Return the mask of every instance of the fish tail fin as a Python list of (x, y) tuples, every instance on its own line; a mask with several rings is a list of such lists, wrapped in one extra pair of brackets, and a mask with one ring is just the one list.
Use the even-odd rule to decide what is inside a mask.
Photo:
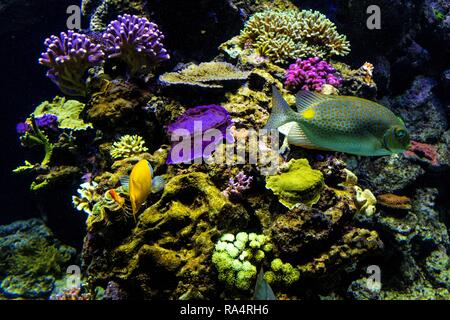
[(272, 112), (267, 123), (264, 128), (264, 129), (268, 130), (272, 130), (277, 129), (283, 125), (290, 122), (294, 121), (298, 118), (296, 112), (290, 108), (288, 104), (284, 99), (278, 89), (274, 86), (272, 86)]
[(152, 179), (152, 190), (155, 194), (156, 193), (164, 189), (165, 183), (164, 179), (160, 176), (157, 176)]

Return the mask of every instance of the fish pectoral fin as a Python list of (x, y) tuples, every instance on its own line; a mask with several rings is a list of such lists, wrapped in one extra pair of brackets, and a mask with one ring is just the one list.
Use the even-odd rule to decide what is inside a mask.
[(296, 95), (296, 103), (297, 109), (299, 113), (305, 110), (314, 105), (317, 105), (318, 103), (326, 101), (332, 99), (333, 97), (328, 95), (324, 95), (316, 92), (310, 91), (305, 91), (299, 91)]
[(155, 193), (160, 191), (164, 189), (165, 183), (164, 179), (160, 176), (157, 176), (152, 179), (152, 192)]
[(303, 131), (299, 124), (295, 123), (291, 128), (287, 137), (289, 144), (290, 144), (307, 148), (315, 149), (319, 149), (318, 148), (314, 143), (313, 144)]
[(119, 179), (120, 182), (123, 187), (126, 191), (127, 193), (129, 189), (129, 176), (121, 176)]

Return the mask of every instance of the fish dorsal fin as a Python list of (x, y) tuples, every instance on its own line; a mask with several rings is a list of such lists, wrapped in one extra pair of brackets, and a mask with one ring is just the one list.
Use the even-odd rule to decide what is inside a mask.
[(296, 104), (298, 112), (300, 112), (314, 105), (317, 105), (318, 103), (326, 101), (333, 98), (332, 96), (326, 95), (321, 94), (316, 92), (303, 90), (305, 91), (299, 91), (296, 95)]
[(308, 148), (316, 148), (316, 146), (311, 142), (302, 129), (298, 123), (296, 123), (292, 125), (288, 135), (287, 134), (288, 139), (288, 143), (293, 145), (300, 146)]
[(264, 129), (269, 130), (277, 129), (281, 126), (287, 123), (295, 120), (297, 115), (296, 115), (295, 111), (290, 108), (288, 104), (284, 99), (278, 89), (274, 86), (272, 86), (272, 109), (271, 114), (267, 123)]
[(165, 183), (164, 179), (160, 176), (157, 176), (152, 179), (152, 192), (156, 193), (164, 189)]
[(120, 182), (124, 189), (127, 191), (129, 190), (129, 176), (121, 176), (119, 179)]

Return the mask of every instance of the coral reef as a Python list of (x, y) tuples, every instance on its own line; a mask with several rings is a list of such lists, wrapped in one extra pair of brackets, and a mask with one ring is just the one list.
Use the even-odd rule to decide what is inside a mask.
[(46, 39), (44, 44), (47, 48), (46, 52), (42, 53), (39, 63), (45, 66), (49, 69), (47, 76), (58, 86), (64, 94), (78, 96), (86, 96), (86, 86), (84, 78), (88, 69), (103, 62), (104, 58), (104, 53), (100, 45), (94, 43), (85, 35), (70, 30), (66, 32), (61, 32), (59, 36), (52, 36)]
[(280, 203), (291, 209), (298, 203), (313, 204), (319, 200), (321, 190), (324, 186), (324, 181), (323, 176), (320, 171), (312, 169), (306, 159), (293, 159), (287, 163), (286, 168), (281, 168), (281, 174), (266, 177), (266, 187), (274, 192), (279, 198)]
[(105, 51), (109, 58), (119, 58), (127, 64), (131, 76), (134, 76), (144, 68), (153, 66), (170, 58), (169, 54), (162, 44), (164, 37), (157, 25), (144, 18), (133, 15), (126, 14), (119, 17), (108, 25), (106, 31), (103, 35), (103, 40), (105, 44)]
[(9, 298), (28, 298), (37, 299), (49, 297), (53, 289), (56, 280), (63, 277), (67, 267), (74, 258), (76, 252), (74, 248), (63, 245), (55, 238), (50, 230), (45, 226), (41, 220), (35, 219), (23, 221), (17, 221), (9, 225), (0, 226), (0, 277), (1, 281), (0, 288), (0, 296), (3, 295)]
[(241, 198), (246, 190), (250, 189), (254, 177), (245, 175), (245, 173), (241, 171), (234, 178), (230, 178), (229, 181), (227, 188), (223, 191), (223, 193), (226, 197), (235, 199), (237, 198)]
[(145, 147), (145, 142), (141, 136), (135, 135), (123, 135), (118, 141), (114, 142), (110, 150), (110, 154), (113, 159), (128, 158), (148, 151), (148, 147)]
[(350, 52), (350, 45), (345, 36), (341, 35), (337, 32), (336, 27), (326, 16), (317, 11), (305, 10), (301, 11), (295, 10), (278, 11), (274, 10), (268, 10), (254, 14), (247, 22), (244, 28), (239, 36), (223, 44), (221, 48), (231, 56), (236, 58), (240, 53), (240, 51), (250, 47), (257, 53), (275, 63), (283, 64), (295, 59), (311, 56), (316, 56), (321, 58), (325, 58), (336, 55), (343, 56)]
[(295, 63), (290, 65), (286, 72), (285, 81), (285, 86), (294, 92), (301, 90), (306, 90), (321, 91), (324, 84), (328, 84), (339, 88), (341, 80), (335, 75), (336, 71), (331, 65), (317, 57), (314, 57), (303, 60), (298, 58)]

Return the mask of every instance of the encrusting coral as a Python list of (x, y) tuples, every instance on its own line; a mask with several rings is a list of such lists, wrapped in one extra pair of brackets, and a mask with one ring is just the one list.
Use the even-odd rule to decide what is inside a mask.
[(148, 147), (145, 147), (145, 143), (144, 139), (140, 136), (136, 135), (123, 135), (119, 140), (114, 142), (110, 150), (110, 154), (113, 159), (125, 158), (140, 154), (148, 151)]
[(223, 83), (229, 81), (243, 80), (247, 79), (249, 72), (239, 70), (238, 68), (231, 64), (224, 62), (217, 62), (214, 61), (210, 62), (205, 62), (198, 65), (193, 64), (179, 71), (166, 73), (160, 76), (159, 80), (161, 81), (163, 85), (176, 85), (195, 86), (207, 88), (223, 88)]
[(236, 46), (241, 50), (245, 50), (250, 47), (262, 56), (277, 64), (284, 64), (295, 59), (300, 58), (314, 56), (325, 58), (333, 56), (344, 56), (350, 52), (350, 45), (345, 36), (338, 33), (334, 24), (324, 15), (317, 11), (307, 10), (289, 10), (283, 11), (267, 10), (255, 14), (248, 20), (240, 35), (232, 39), (221, 46), (224, 51), (235, 57), (238, 53)]
[(280, 174), (266, 177), (266, 187), (274, 192), (279, 198), (280, 203), (291, 209), (298, 203), (313, 204), (319, 200), (321, 190), (324, 186), (324, 179), (322, 174), (320, 171), (312, 169), (306, 159), (292, 159), (286, 166), (285, 168), (282, 168)]

